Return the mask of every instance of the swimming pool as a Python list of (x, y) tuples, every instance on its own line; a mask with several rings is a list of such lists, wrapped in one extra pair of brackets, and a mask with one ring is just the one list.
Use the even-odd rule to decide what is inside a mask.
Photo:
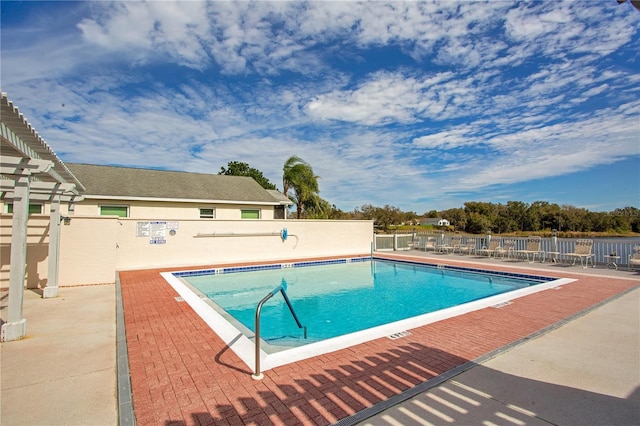
[(539, 276), (486, 271), (475, 269), (401, 261), (373, 260), (368, 257), (327, 261), (276, 264), (162, 274), (165, 278), (247, 365), (252, 366), (255, 359), (254, 329), (256, 308), (260, 300), (279, 286), (283, 287), (304, 330), (298, 327), (281, 294), (276, 294), (263, 305), (261, 316), (261, 355), (263, 370), (381, 337), (394, 335), (425, 324), (492, 305), (571, 281)]

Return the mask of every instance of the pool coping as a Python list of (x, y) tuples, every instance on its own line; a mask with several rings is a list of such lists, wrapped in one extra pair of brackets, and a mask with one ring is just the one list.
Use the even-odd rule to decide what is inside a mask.
[(451, 265), (445, 265), (405, 259), (391, 259), (384, 257), (364, 257), (312, 260), (297, 262), (272, 262), (247, 266), (230, 266), (222, 268), (214, 268), (166, 272), (160, 274), (179, 295), (248, 367), (255, 370), (255, 340), (251, 340), (244, 328), (233, 324), (228, 318), (228, 314), (222, 313), (194, 287), (179, 278), (212, 274), (215, 275), (256, 271), (363, 262), (376, 260), (433, 267), (440, 270), (481, 273), (489, 275), (544, 281), (539, 284), (486, 297), (450, 307), (335, 337), (304, 345), (276, 351), (267, 343), (261, 343), (260, 356), (260, 373), (300, 361), (351, 347), (376, 339), (406, 333), (412, 329), (489, 307), (501, 306), (518, 298), (553, 288), (557, 288), (575, 281), (575, 279), (550, 277), (539, 274), (529, 274), (504, 271), (494, 271), (485, 269)]

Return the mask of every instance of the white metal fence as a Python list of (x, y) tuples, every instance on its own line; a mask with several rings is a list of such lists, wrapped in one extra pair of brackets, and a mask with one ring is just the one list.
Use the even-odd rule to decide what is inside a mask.
[[(451, 245), (452, 234), (430, 233), (398, 233), (394, 234), (375, 234), (374, 243), (374, 250), (381, 251), (424, 250), (427, 238), (435, 238), (438, 245)], [(595, 238), (593, 242), (594, 261), (596, 265), (605, 265), (611, 260), (606, 257), (614, 254), (620, 259), (610, 259), (621, 265), (626, 265), (634, 247), (640, 244), (639, 239), (631, 239), (626, 242), (624, 238), (602, 239)], [(572, 253), (577, 239), (571, 239), (551, 237), (552, 238), (541, 238), (541, 253), (560, 253), (556, 257), (562, 260), (565, 253)], [(470, 239), (476, 239), (476, 251), (488, 245), (489, 239), (511, 240), (515, 242), (515, 250), (525, 250), (527, 243), (527, 237), (503, 237), (487, 235), (481, 236), (461, 236), (463, 246)]]

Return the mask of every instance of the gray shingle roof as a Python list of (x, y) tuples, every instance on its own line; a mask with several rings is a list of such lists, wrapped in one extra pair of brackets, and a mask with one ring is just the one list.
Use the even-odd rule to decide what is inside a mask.
[(275, 200), (279, 201), (279, 204), (286, 205), (292, 205), (293, 203), (288, 197), (279, 191), (277, 190), (267, 190), (267, 192), (271, 195), (272, 195)]
[(85, 187), (87, 196), (131, 197), (137, 198), (187, 199), (235, 202), (261, 203), (277, 205), (281, 204), (281, 200), (272, 195), (253, 179), (249, 177), (181, 172), (72, 163), (64, 163)]

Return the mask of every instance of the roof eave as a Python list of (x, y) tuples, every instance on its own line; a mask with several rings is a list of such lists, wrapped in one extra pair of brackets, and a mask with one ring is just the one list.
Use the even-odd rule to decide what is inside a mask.
[(132, 201), (168, 202), (211, 204), (222, 204), (245, 205), (268, 205), (273, 206), (280, 205), (281, 203), (275, 201), (271, 202), (265, 201), (235, 200), (196, 199), (176, 198), (137, 197), (127, 196), (99, 195), (85, 195), (85, 199), (100, 199), (109, 200)]

